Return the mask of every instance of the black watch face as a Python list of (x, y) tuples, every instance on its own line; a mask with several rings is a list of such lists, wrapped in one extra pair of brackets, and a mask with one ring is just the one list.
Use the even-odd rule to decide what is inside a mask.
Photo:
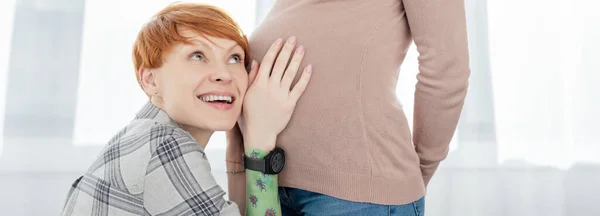
[(277, 152), (279, 153), (274, 154), (272, 158), (271, 159), (271, 167), (274, 172), (276, 173), (280, 173), (284, 166), (284, 157), (282, 152)]

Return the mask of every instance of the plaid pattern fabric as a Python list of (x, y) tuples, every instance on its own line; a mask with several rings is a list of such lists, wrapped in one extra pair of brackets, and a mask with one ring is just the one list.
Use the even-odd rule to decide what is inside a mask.
[(138, 113), (135, 119), (111, 139), (96, 161), (92, 164), (88, 171), (74, 182), (70, 190), (61, 215), (225, 215), (239, 215), (237, 204), (223, 199), (225, 194), (211, 174), (208, 161), (200, 145), (193, 139), (189, 133), (182, 129), (162, 110), (148, 102)]

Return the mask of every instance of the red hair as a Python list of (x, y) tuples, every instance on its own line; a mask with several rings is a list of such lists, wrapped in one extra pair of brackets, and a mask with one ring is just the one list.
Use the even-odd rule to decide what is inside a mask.
[(223, 10), (217, 7), (211, 5), (195, 3), (176, 3), (168, 6), (153, 16), (151, 20), (143, 26), (138, 35), (133, 48), (133, 61), (136, 72), (136, 78), (140, 83), (139, 70), (143, 68), (159, 68), (163, 64), (163, 60), (174, 44), (179, 43), (189, 44), (188, 38), (179, 35), (181, 30), (191, 30), (202, 36), (208, 36), (229, 39), (234, 41), (241, 46), (245, 54), (245, 65), (247, 66), (249, 62), (249, 45), (246, 37), (237, 23)]

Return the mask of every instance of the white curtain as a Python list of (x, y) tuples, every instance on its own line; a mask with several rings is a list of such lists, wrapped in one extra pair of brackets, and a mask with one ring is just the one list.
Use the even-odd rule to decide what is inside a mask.
[(3, 147), (4, 116), (5, 110), (7, 84), (9, 65), (9, 58), (12, 33), (15, 4), (15, 0), (5, 0), (0, 2), (0, 31), (0, 53), (0, 156), (1, 158)]
[(499, 157), (501, 161), (518, 160), (534, 165), (555, 167), (565, 169), (579, 161), (600, 163), (600, 138), (597, 133), (600, 132), (596, 124), (600, 119), (598, 108), (600, 104), (599, 72), (598, 61), (592, 58), (599, 55), (600, 44), (597, 40), (600, 33), (600, 17), (593, 8), (597, 9), (600, 4), (595, 1), (521, 0), (488, 0), (491, 67), (499, 149)]

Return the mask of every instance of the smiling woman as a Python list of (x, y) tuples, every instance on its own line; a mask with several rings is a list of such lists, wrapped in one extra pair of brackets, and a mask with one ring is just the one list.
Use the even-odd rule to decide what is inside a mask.
[[(229, 159), (240, 161), (242, 152), (251, 153), (255, 161), (268, 160), (275, 147), (276, 137), (287, 124), (297, 101), (304, 91), (312, 71), (309, 64), (294, 88), (289, 88), (305, 53), (301, 45), (297, 50), (294, 36), (284, 45), (281, 39), (277, 39), (259, 66), (258, 62), (252, 60), (250, 72), (245, 71), (248, 61), (248, 42), (240, 27), (225, 11), (212, 5), (192, 3), (176, 3), (168, 6), (156, 14), (141, 28), (133, 47), (133, 59), (137, 81), (149, 99), (126, 126), (113, 136), (88, 170), (73, 182), (67, 196), (62, 215), (118, 214), (153, 215), (239, 215), (244, 212), (244, 202), (237, 201), (243, 208), (225, 199), (225, 193), (211, 173), (211, 167), (206, 155), (205, 148), (214, 131), (230, 131), (239, 119), (244, 120), (247, 143), (243, 146), (229, 146), (229, 150), (240, 153)], [(248, 215), (281, 214), (277, 190), (277, 175), (282, 169), (276, 171), (255, 169), (250, 166), (246, 176), (247, 187), (233, 190), (237, 195), (247, 192), (260, 198), (260, 202), (246, 209)], [(243, 173), (247, 167), (231, 166), (231, 174)], [(255, 181), (263, 182), (257, 186), (253, 185)], [(245, 114), (240, 116), (243, 105)]]
[[(156, 42), (147, 38), (161, 38), (156, 35), (146, 35), (143, 31), (138, 38), (134, 51), (135, 64), (139, 71), (137, 76), (146, 94), (150, 96), (152, 103), (164, 110), (185, 129), (189, 131), (195, 128), (202, 128), (214, 131), (225, 131), (233, 127), (241, 110), (242, 103), (234, 103), (238, 98), (242, 99), (247, 88), (248, 78), (244, 63), (244, 54), (249, 47), (239, 32), (230, 32), (234, 40), (199, 35), (196, 30), (186, 29), (174, 34), (174, 38), (181, 37), (182, 42), (168, 48), (172, 51), (165, 54), (157, 53), (155, 60), (144, 60), (144, 54), (154, 49), (155, 45), (146, 43)], [(212, 29), (210, 25), (198, 23), (194, 26), (202, 26), (199, 30), (205, 30)], [(232, 103), (225, 102), (226, 96)], [(214, 71), (214, 73), (207, 73), (203, 71)], [(215, 34), (209, 31), (206, 35)], [(200, 143), (200, 137), (195, 137)], [(216, 64), (221, 61), (225, 64)], [(235, 40), (241, 40), (238, 44)]]
[[(84, 18), (85, 25), (83, 30), (81, 56), (79, 71), (75, 116), (73, 132), (73, 144), (78, 146), (101, 145), (115, 133), (115, 129), (127, 124), (127, 119), (135, 113), (139, 107), (145, 103), (144, 93), (135, 85), (135, 81), (132, 77), (131, 47), (141, 25), (151, 16), (174, 0), (130, 0), (126, 1), (110, 0), (86, 0)], [(246, 34), (250, 34), (255, 26), (256, 8), (256, 1), (218, 0), (198, 0), (194, 2), (204, 2), (213, 4), (229, 12)], [(209, 148), (224, 148), (225, 137), (223, 133), (218, 132), (211, 139), (211, 144)], [(105, 16), (108, 12), (112, 16)]]
[[(245, 67), (249, 61), (249, 47), (245, 36), (239, 28), (232, 28), (238, 24), (218, 8), (210, 7), (191, 7), (186, 4), (178, 4), (168, 7), (160, 12), (140, 31), (133, 49), (133, 59), (136, 72), (136, 78), (153, 104), (164, 110), (185, 129), (204, 128), (214, 131), (223, 131), (232, 128), (241, 110), (241, 103), (224, 104), (213, 101), (209, 102), (201, 100), (201, 97), (208, 96), (212, 99), (219, 99), (224, 96), (236, 98), (242, 98), (247, 88), (247, 74)], [(200, 73), (203, 71), (215, 71), (215, 73)], [(195, 137), (201, 143), (205, 140)], [(202, 125), (208, 121), (211, 125)]]

